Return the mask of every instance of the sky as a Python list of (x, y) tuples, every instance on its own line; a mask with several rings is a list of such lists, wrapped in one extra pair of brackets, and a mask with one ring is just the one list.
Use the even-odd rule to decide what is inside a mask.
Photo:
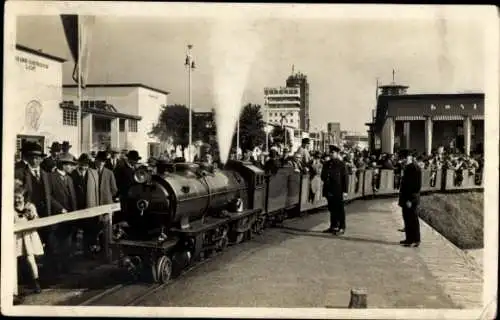
[[(479, 18), (458, 18), (438, 12), (421, 19), (342, 18), (264, 18), (250, 21), (236, 19), (221, 26), (216, 18), (204, 17), (103, 16), (96, 17), (91, 40), (91, 66), (88, 83), (140, 83), (170, 92), (169, 103), (187, 104), (187, 73), (184, 65), (187, 43), (193, 44), (193, 55), (196, 66), (192, 77), (193, 107), (195, 111), (207, 111), (216, 105), (216, 91), (225, 86), (224, 90), (242, 91), (241, 103), (264, 104), (263, 87), (284, 86), (286, 78), (292, 73), (292, 67), (308, 76), (310, 87), (310, 116), (312, 129), (326, 129), (327, 122), (340, 122), (342, 130), (366, 133), (367, 127), (363, 124), (371, 120), (371, 111), (375, 106), (376, 78), (384, 85), (392, 81), (392, 70), (395, 69), (395, 81), (410, 86), (408, 93), (435, 93), (484, 92), (484, 57), (485, 53), (483, 27)], [(16, 38), (17, 43), (69, 60), (63, 66), (63, 83), (71, 83), (73, 63), (59, 16), (19, 16), (16, 22)]]

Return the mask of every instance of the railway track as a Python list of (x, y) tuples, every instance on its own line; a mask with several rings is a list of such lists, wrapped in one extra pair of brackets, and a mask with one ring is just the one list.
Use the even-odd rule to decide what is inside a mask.
[(182, 273), (175, 279), (173, 279), (167, 283), (163, 284), (139, 283), (135, 281), (130, 281), (122, 284), (118, 284), (96, 294), (74, 303), (77, 306), (135, 306), (153, 294), (169, 286), (178, 279), (184, 276), (191, 271), (196, 269), (207, 263), (223, 253), (222, 251), (220, 254), (216, 254), (196, 263), (182, 271)]

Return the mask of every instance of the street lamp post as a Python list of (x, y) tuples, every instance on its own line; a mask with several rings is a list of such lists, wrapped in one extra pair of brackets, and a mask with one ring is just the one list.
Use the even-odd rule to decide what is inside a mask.
[(271, 125), (270, 127), (267, 123), (266, 126), (265, 125), (264, 130), (266, 134), (266, 151), (268, 154), (269, 150), (269, 135), (272, 130)]
[(237, 133), (236, 140), (236, 153), (238, 156), (238, 151), (240, 148), (240, 139), (239, 135), (240, 131), (240, 116), (238, 116), (237, 126), (237, 130), (236, 135)]
[(191, 73), (194, 68), (195, 70), (195, 63), (193, 57), (192, 59), (191, 50), (193, 46), (193, 45), (190, 44), (186, 47), (188, 48), (186, 56), (185, 65), (187, 67), (188, 73), (188, 97), (189, 119), (189, 129), (188, 152), (188, 157), (187, 161), (189, 162), (192, 161), (191, 153), (192, 139), (192, 101), (191, 103), (192, 97), (192, 93), (191, 89), (192, 81)]
[(286, 148), (287, 139), (286, 136), (287, 136), (286, 131), (284, 124), (284, 120), (290, 115), (293, 115), (292, 112), (289, 112), (281, 116), (281, 125), (284, 135), (284, 144)]

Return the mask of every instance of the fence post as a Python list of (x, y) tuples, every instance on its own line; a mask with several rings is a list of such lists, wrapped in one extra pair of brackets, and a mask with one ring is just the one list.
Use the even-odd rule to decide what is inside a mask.
[(106, 262), (111, 263), (112, 261), (112, 255), (110, 247), (110, 245), (112, 237), (112, 217), (113, 213), (111, 211), (110, 213), (106, 213), (104, 216), (104, 240), (103, 238)]

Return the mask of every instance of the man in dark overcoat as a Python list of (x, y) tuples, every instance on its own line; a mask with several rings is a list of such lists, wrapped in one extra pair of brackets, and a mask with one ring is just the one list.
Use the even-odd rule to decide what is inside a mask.
[[(59, 156), (56, 169), (55, 171), (49, 174), (49, 178), (51, 186), (51, 196), (53, 215), (62, 214), (77, 210), (77, 205), (76, 194), (73, 181), (70, 175), (76, 167), (74, 156), (69, 153), (64, 153)], [(49, 242), (54, 252), (53, 252), (56, 271), (66, 271), (68, 266), (68, 259), (72, 254), (72, 243), (75, 223), (69, 222), (54, 225), (54, 229)]]
[(322, 169), (321, 176), (323, 183), (323, 196), (327, 198), (328, 204), (328, 208), (330, 212), (330, 227), (323, 232), (327, 233), (333, 233), (339, 235), (344, 234), (346, 226), (345, 218), (344, 201), (346, 199), (348, 190), (348, 177), (346, 165), (340, 158), (339, 154), (340, 150), (337, 146), (332, 145), (329, 147), (330, 155), (330, 160), (326, 162)]
[(49, 173), (54, 171), (56, 167), (58, 155), (59, 155), (61, 151), (61, 147), (60, 143), (56, 141), (57, 142), (53, 142), (49, 150), (50, 150), (50, 155), (42, 161), (41, 168), (45, 171)]
[(127, 211), (125, 208), (127, 195), (130, 187), (136, 183), (134, 176), (136, 168), (138, 161), (142, 159), (139, 154), (136, 150), (130, 150), (122, 160), (122, 164), (116, 167), (114, 174), (116, 182), (118, 189), (118, 194), (122, 207), (121, 215), (117, 215), (117, 222), (123, 217), (123, 213)]
[[(46, 217), (51, 215), (51, 188), (48, 173), (41, 169), (40, 165), (43, 159), (46, 155), (43, 153), (43, 149), (40, 144), (33, 142), (25, 142), (22, 149), (23, 158), (26, 162), (25, 167), (20, 167), (15, 170), (15, 179), (16, 179), (22, 182), (27, 191), (27, 199), (35, 205), (39, 217)], [(43, 228), (37, 230), (43, 242), (47, 244), (51, 227)], [(48, 246), (45, 251), (50, 255), (50, 249)]]
[(105, 167), (108, 169), (112, 171), (114, 171), (118, 165), (119, 166), (121, 163), (121, 159), (119, 159), (119, 155), (117, 151), (115, 150), (111, 150), (110, 152), (110, 156), (107, 160), (106, 158)]
[(399, 206), (402, 207), (402, 211), (404, 223), (404, 231), (407, 239), (401, 241), (400, 244), (409, 247), (418, 247), (420, 243), (420, 228), (417, 210), (420, 201), (421, 179), (421, 168), (414, 162), (413, 157), (407, 150), (402, 150), (400, 153), (400, 157), (406, 159), (404, 165), (399, 195)]

